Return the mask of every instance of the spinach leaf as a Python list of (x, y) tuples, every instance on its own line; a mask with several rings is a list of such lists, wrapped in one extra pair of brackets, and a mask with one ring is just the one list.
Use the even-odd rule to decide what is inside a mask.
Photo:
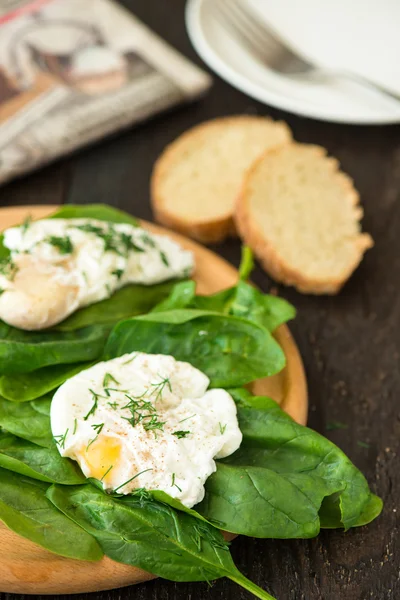
[(9, 529), (50, 551), (65, 557), (90, 561), (95, 561), (101, 559), (103, 555), (99, 545), (94, 538), (59, 511), (54, 506), (45, 496), (48, 484), (15, 474), (0, 468), (0, 518)]
[(4, 375), (0, 377), (0, 395), (6, 399), (11, 401), (20, 403), (30, 401), (35, 399), (39, 399), (47, 393), (51, 392), (69, 378), (83, 370), (91, 366), (96, 363), (92, 361), (76, 363), (69, 365), (58, 365), (46, 367), (27, 373), (23, 373), (16, 375)]
[(94, 325), (70, 332), (56, 332), (52, 331), (30, 332), (17, 329), (0, 322), (0, 374), (16, 374), (30, 372), (43, 367), (58, 364), (69, 364), (81, 361), (90, 361), (99, 357), (103, 350), (106, 340), (111, 329), (110, 325)]
[(252, 397), (247, 391), (230, 390), (238, 403), (238, 418), (243, 437), (242, 445), (237, 452), (218, 463), (217, 471), (207, 480), (205, 500), (194, 508), (207, 519), (221, 521), (225, 530), (256, 537), (281, 538), (305, 538), (317, 535), (321, 526), (350, 528), (364, 524), (378, 516), (382, 507), (381, 501), (371, 493), (364, 477), (339, 448), (316, 432), (293, 421), (273, 400), (263, 397)]
[(51, 483), (61, 483), (65, 485), (73, 485), (85, 482), (86, 479), (75, 462), (60, 456), (55, 444), (49, 448), (42, 447), (25, 440), (4, 432), (0, 434), (0, 467), (32, 478)]
[(73, 219), (82, 218), (96, 219), (104, 221), (108, 221), (114, 223), (127, 223), (135, 226), (139, 225), (138, 220), (134, 217), (125, 212), (108, 205), (102, 204), (78, 205), (69, 204), (61, 206), (60, 209), (47, 218)]
[(116, 292), (109, 298), (80, 309), (61, 323), (51, 329), (54, 331), (73, 331), (94, 324), (109, 324), (113, 325), (123, 319), (147, 313), (156, 305), (165, 299), (174, 288), (174, 281), (170, 281), (149, 286), (132, 284), (122, 288)]
[(246, 579), (236, 568), (221, 533), (208, 525), (185, 513), (178, 513), (168, 506), (154, 501), (139, 500), (133, 496), (127, 496), (123, 498), (113, 498), (92, 485), (67, 488), (60, 486), (51, 486), (47, 492), (47, 496), (56, 507), (84, 529), (97, 540), (105, 554), (114, 560), (144, 569), (156, 575), (175, 581), (208, 581), (224, 576), (228, 577), (261, 599), (271, 600), (271, 596)]
[(212, 387), (225, 387), (245, 384), (258, 378), (272, 375), (280, 371), (285, 366), (285, 357), (280, 347), (267, 330), (244, 319), (205, 311), (182, 309), (161, 313), (157, 312), (123, 321), (116, 325), (109, 337), (105, 351), (105, 358), (109, 359), (133, 351), (139, 351), (171, 355), (181, 361), (187, 361), (204, 372), (210, 378)]
[(294, 318), (296, 314), (295, 308), (285, 300), (276, 296), (265, 294), (243, 281), (239, 281), (237, 285), (210, 296), (195, 296), (195, 285), (193, 281), (176, 283), (167, 298), (153, 308), (151, 312), (164, 312), (177, 309), (188, 308), (211, 311), (244, 318), (262, 326), (272, 332), (279, 326)]
[(175, 284), (170, 292), (169, 296), (152, 308), (152, 312), (165, 312), (171, 310), (194, 307), (196, 283), (191, 280), (188, 281), (182, 281)]
[(50, 411), (51, 398), (46, 398), (39, 400), (22, 404), (22, 405), (0, 398), (0, 427), (4, 429), (8, 432), (16, 436), (30, 441), (35, 444), (48, 448), (52, 447), (54, 443), (51, 432), (50, 419), (49, 415)]
[(250, 276), (255, 266), (253, 253), (249, 246), (245, 245), (242, 245), (241, 254), (241, 262), (239, 268), (239, 279), (242, 281), (246, 281)]
[(275, 330), (278, 326), (294, 318), (296, 313), (295, 308), (285, 300), (276, 296), (265, 294), (243, 281), (239, 281), (237, 285), (234, 287), (211, 296), (196, 296), (194, 303), (195, 308), (207, 310), (212, 310), (229, 314), (247, 319), (264, 327), (271, 332)]

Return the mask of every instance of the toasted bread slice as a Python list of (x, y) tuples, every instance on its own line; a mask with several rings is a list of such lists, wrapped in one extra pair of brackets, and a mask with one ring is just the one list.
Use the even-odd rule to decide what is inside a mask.
[(286, 124), (262, 117), (252, 116), (234, 116), (205, 122), (187, 131), (168, 146), (161, 155), (155, 165), (151, 180), (151, 191), (152, 205), (155, 218), (160, 223), (205, 243), (221, 241), (229, 235), (233, 235), (235, 231), (232, 213), (246, 172), (255, 160), (267, 150), (286, 144), (292, 140), (291, 133)]
[(267, 272), (276, 280), (295, 287), (301, 292), (319, 294), (336, 294), (361, 261), (365, 251), (374, 245), (371, 236), (361, 232), (360, 222), (363, 212), (359, 204), (359, 196), (350, 178), (339, 170), (338, 160), (326, 156), (326, 150), (318, 146), (297, 144), (291, 144), (266, 153), (256, 162), (248, 173), (239, 198), (235, 215), (236, 225), (240, 235), (253, 250)]

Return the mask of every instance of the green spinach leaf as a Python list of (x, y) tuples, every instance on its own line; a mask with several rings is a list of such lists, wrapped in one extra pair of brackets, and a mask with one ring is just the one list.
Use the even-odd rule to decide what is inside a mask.
[(51, 366), (36, 370), (29, 373), (23, 373), (16, 375), (4, 375), (0, 377), (0, 395), (6, 399), (18, 403), (27, 402), (35, 399), (39, 399), (43, 396), (51, 392), (69, 378), (83, 370), (91, 366), (96, 363), (92, 361), (90, 362), (82, 362), (69, 365), (64, 364)]
[(4, 429), (8, 432), (16, 436), (32, 442), (33, 443), (48, 448), (52, 447), (54, 443), (51, 432), (50, 419), (49, 415), (50, 411), (51, 398), (46, 398), (39, 400), (22, 404), (22, 405), (0, 398), (0, 427)]
[(24, 439), (19, 438), (13, 435), (4, 432), (0, 434), (0, 467), (32, 478), (51, 483), (60, 483), (66, 485), (72, 485), (84, 483), (86, 479), (75, 462), (60, 456), (55, 444), (48, 448), (36, 445)]
[(9, 529), (50, 551), (62, 556), (69, 558), (91, 561), (101, 560), (103, 554), (100, 547), (94, 538), (59, 511), (54, 506), (46, 497), (46, 492), (48, 484), (13, 473), (0, 468), (0, 518)]
[(242, 385), (258, 378), (272, 375), (280, 371), (285, 366), (285, 357), (280, 347), (267, 330), (246, 320), (235, 317), (199, 310), (182, 309), (161, 313), (157, 312), (120, 322), (113, 330), (108, 340), (105, 351), (105, 360), (133, 351), (138, 351), (171, 355), (178, 360), (187, 361), (207, 374), (213, 387), (222, 387)]
[(144, 569), (156, 575), (175, 581), (208, 581), (224, 576), (228, 577), (261, 599), (271, 600), (271, 596), (246, 579), (237, 569), (233, 562), (226, 543), (219, 531), (185, 513), (178, 513), (168, 506), (154, 501), (144, 501), (131, 496), (120, 498), (113, 498), (92, 485), (67, 488), (60, 486), (51, 486), (46, 495), (57, 508), (97, 539), (104, 553), (114, 560)]
[(79, 310), (57, 326), (53, 327), (52, 330), (65, 332), (72, 331), (95, 324), (109, 324), (114, 325), (120, 320), (146, 313), (150, 311), (153, 307), (165, 299), (174, 288), (174, 281), (170, 281), (149, 286), (132, 284), (122, 288), (116, 292), (109, 298), (83, 308)]
[(50, 365), (75, 363), (79, 361), (90, 361), (99, 357), (102, 353), (106, 340), (111, 329), (111, 325), (94, 325), (70, 332), (59, 332), (47, 330), (40, 332), (30, 332), (16, 329), (0, 321), (0, 374), (16, 374), (30, 372)]
[(243, 281), (239, 281), (235, 287), (223, 291), (211, 296), (196, 296), (195, 300), (193, 304), (196, 308), (207, 310), (212, 310), (244, 318), (260, 325), (272, 332), (279, 326), (295, 317), (296, 312), (293, 306), (283, 299), (272, 295), (265, 294)]
[(112, 222), (113, 223), (127, 223), (135, 226), (139, 225), (138, 220), (134, 217), (125, 212), (111, 206), (103, 204), (80, 205), (68, 204), (60, 207), (57, 211), (47, 218), (74, 219), (82, 218), (95, 219)]
[(230, 390), (238, 403), (239, 426), (243, 434), (243, 441), (239, 450), (222, 461), (218, 461), (217, 471), (207, 480), (205, 500), (194, 508), (207, 519), (221, 521), (225, 530), (256, 537), (281, 538), (305, 538), (317, 535), (321, 526), (350, 528), (364, 524), (378, 515), (382, 507), (381, 501), (371, 493), (364, 477), (339, 448), (316, 432), (293, 421), (273, 400), (263, 397), (253, 397), (246, 391)]

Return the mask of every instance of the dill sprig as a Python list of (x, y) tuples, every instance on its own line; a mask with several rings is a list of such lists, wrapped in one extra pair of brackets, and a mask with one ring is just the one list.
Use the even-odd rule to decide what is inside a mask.
[(70, 238), (67, 234), (64, 237), (60, 236), (51, 236), (47, 237), (44, 241), (57, 248), (60, 254), (70, 254), (73, 252), (74, 248)]
[[(138, 473), (134, 476), (116, 488), (115, 488), (114, 492), (116, 492), (123, 487), (127, 485), (132, 481), (144, 473), (153, 470), (152, 468), (148, 468)], [(143, 488), (139, 488), (137, 489), (141, 489)]]
[(228, 550), (230, 543), (221, 538), (221, 540), (216, 531), (215, 534), (212, 529), (208, 527), (204, 522), (199, 521), (193, 525), (194, 531), (194, 535), (190, 537), (197, 547), (200, 552), (202, 549), (202, 542), (203, 540), (207, 541), (210, 545), (217, 549)]
[(160, 256), (161, 260), (165, 266), (169, 267), (170, 265), (169, 261), (164, 251), (160, 251)]
[(172, 473), (172, 478), (171, 487), (176, 487), (179, 491), (180, 492), (182, 493), (182, 489), (176, 484), (175, 477), (175, 473)]
[[(102, 239), (104, 247), (104, 252), (113, 252), (118, 255), (127, 257), (130, 251), (139, 252), (145, 252), (145, 249), (135, 243), (131, 235), (125, 232), (118, 231), (117, 229), (110, 224), (108, 224), (107, 228), (103, 228), (89, 224), (84, 224), (75, 227), (86, 232), (95, 234)], [(119, 278), (122, 276), (122, 271), (121, 274), (119, 269), (111, 273), (115, 275)]]
[(104, 426), (104, 423), (100, 423), (102, 424), (92, 424), (91, 426), (96, 432), (98, 436), (101, 432)]
[(143, 428), (147, 431), (153, 431), (156, 437), (157, 437), (156, 432), (158, 430), (163, 430), (163, 428), (165, 424), (165, 422), (158, 421), (158, 419), (157, 415), (153, 415), (150, 417), (150, 421), (146, 422), (143, 423)]
[(22, 235), (24, 235), (31, 224), (32, 222), (32, 216), (29, 214), (21, 225)]
[[(156, 393), (156, 397), (155, 400), (156, 402), (161, 398), (165, 388), (166, 386), (172, 394), (172, 389), (171, 385), (170, 378), (166, 377), (162, 378), (159, 382), (151, 383), (150, 382), (150, 386), (154, 388), (154, 393)], [(161, 377), (161, 374), (157, 376)]]
[(111, 274), (117, 277), (117, 280), (120, 280), (124, 272), (124, 270), (122, 269), (116, 269), (112, 271)]
[(113, 468), (113, 465), (110, 465), (110, 466), (107, 470), (103, 475), (100, 480), (101, 481), (103, 481), (105, 478), (110, 472)]
[(7, 258), (0, 259), (0, 274), (4, 275), (9, 281), (13, 281), (17, 272), (18, 272), (18, 268), (17, 266), (13, 261), (11, 257), (5, 257)]
[(64, 449), (66, 440), (69, 431), (68, 427), (64, 433), (53, 437), (56, 443), (60, 448)]
[(97, 410), (98, 404), (98, 399), (101, 398), (105, 398), (99, 394), (98, 394), (91, 389), (88, 391), (92, 394), (93, 404), (88, 413), (84, 416), (84, 421), (88, 420), (89, 416), (94, 415), (96, 410)]
[(220, 421), (219, 423), (219, 427), (220, 433), (222, 436), (225, 432), (227, 427), (227, 424), (222, 425)]
[(107, 404), (114, 410), (116, 410), (118, 407), (118, 403), (114, 401), (115, 402), (108, 402)]
[(194, 414), (190, 416), (185, 418), (178, 422), (180, 423), (184, 422), (198, 415)]
[(100, 423), (102, 424), (93, 424), (92, 427), (93, 428), (97, 435), (89, 441), (86, 447), (86, 452), (92, 444), (96, 441), (100, 434), (104, 426), (104, 423)]
[(186, 431), (180, 430), (176, 431), (171, 434), (175, 436), (179, 439), (182, 439), (187, 437), (191, 432), (187, 430)]
[(148, 247), (154, 248), (156, 247), (156, 243), (155, 242), (147, 232), (143, 232), (141, 236), (141, 240), (144, 244), (150, 246)]
[(124, 365), (128, 364), (132, 362), (137, 358), (138, 354), (137, 352), (135, 353), (134, 354), (134, 355), (127, 360), (122, 363)]
[(107, 372), (108, 373), (105, 373), (103, 380), (103, 388), (108, 388), (110, 384), (110, 383), (114, 383), (116, 385), (120, 385), (120, 384), (115, 378), (112, 374)]

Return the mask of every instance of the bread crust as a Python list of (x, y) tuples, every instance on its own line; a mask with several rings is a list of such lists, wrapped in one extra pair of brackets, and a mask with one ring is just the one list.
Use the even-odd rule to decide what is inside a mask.
[[(349, 261), (348, 267), (339, 279), (328, 275), (324, 278), (311, 278), (289, 264), (279, 255), (279, 251), (270, 240), (266, 239), (257, 222), (251, 213), (248, 196), (250, 183), (254, 174), (263, 160), (272, 153), (276, 153), (280, 149), (272, 149), (256, 160), (248, 172), (243, 184), (236, 206), (235, 221), (238, 232), (243, 241), (251, 248), (265, 270), (273, 279), (286, 285), (293, 286), (300, 292), (319, 295), (324, 294), (337, 294), (360, 263), (366, 250), (374, 245), (372, 237), (366, 233), (360, 233), (354, 240), (356, 251), (353, 261)], [(340, 170), (338, 160), (326, 156), (327, 152), (323, 147), (313, 146), (315, 156), (329, 161), (333, 176), (339, 177), (343, 188), (343, 193), (349, 197), (352, 204), (356, 209), (356, 219), (361, 220), (364, 210), (359, 206), (360, 198), (351, 178)]]
[(237, 237), (237, 232), (232, 210), (216, 219), (206, 217), (193, 221), (167, 206), (162, 191), (162, 185), (164, 177), (168, 172), (175, 157), (187, 140), (199, 137), (209, 130), (229, 127), (233, 125), (242, 125), (258, 123), (275, 125), (279, 125), (285, 133), (287, 139), (285, 143), (290, 143), (292, 137), (291, 132), (287, 124), (281, 121), (275, 121), (267, 117), (248, 115), (239, 115), (227, 117), (218, 118), (201, 123), (186, 131), (167, 146), (154, 164), (150, 182), (150, 189), (151, 203), (155, 220), (161, 224), (199, 241), (203, 243), (218, 243), (229, 237)]

